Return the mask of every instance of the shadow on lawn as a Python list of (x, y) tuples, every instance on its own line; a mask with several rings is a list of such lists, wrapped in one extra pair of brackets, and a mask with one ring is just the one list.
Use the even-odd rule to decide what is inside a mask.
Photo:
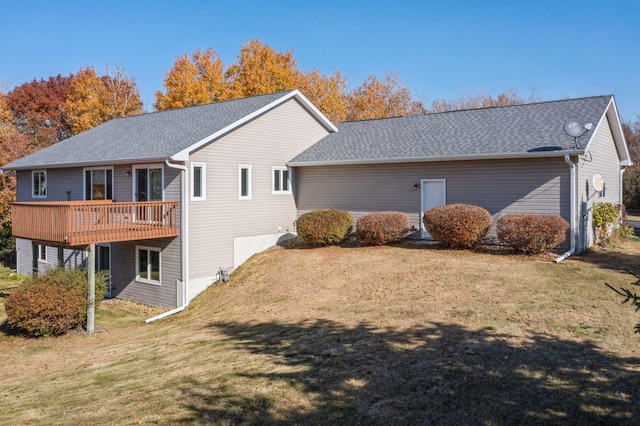
[(634, 285), (640, 285), (640, 256), (617, 250), (609, 250), (597, 248), (593, 248), (570, 258), (578, 261), (595, 265), (600, 268), (629, 273)]
[[(319, 321), (295, 324), (268, 323), (256, 324), (234, 323), (214, 323), (211, 327), (224, 334), (237, 348), (259, 356), (273, 358), (274, 368), (269, 372), (231, 374), (231, 381), (255, 381), (257, 388), (239, 391), (224, 383), (191, 381), (181, 389), (190, 415), (182, 419), (183, 423), (204, 422), (239, 424), (500, 424), (628, 424), (640, 421), (640, 375), (637, 371), (640, 358), (618, 358), (604, 353), (592, 344), (557, 339), (546, 335), (535, 335), (528, 340), (497, 333), (489, 329), (473, 331), (457, 325), (434, 324), (405, 331), (377, 331), (365, 323), (353, 328), (329, 321)], [(293, 402), (278, 410), (276, 403), (283, 396), (282, 386), (299, 391), (309, 399), (305, 407), (297, 408)]]

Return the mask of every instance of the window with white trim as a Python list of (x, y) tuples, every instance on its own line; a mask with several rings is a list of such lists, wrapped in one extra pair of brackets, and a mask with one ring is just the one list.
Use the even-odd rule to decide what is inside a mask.
[(151, 284), (160, 285), (160, 249), (152, 247), (136, 246), (136, 281)]
[(85, 187), (84, 200), (113, 200), (113, 167), (104, 168), (106, 167), (100, 167), (98, 168), (84, 168), (84, 185)]
[(291, 194), (290, 173), (287, 167), (272, 167), (272, 194)]
[(206, 200), (206, 163), (191, 163), (191, 200)]
[(251, 200), (251, 165), (239, 165), (239, 199), (244, 200)]
[(40, 262), (46, 263), (47, 261), (47, 249), (46, 245), (41, 244), (37, 244), (37, 255), (38, 259), (36, 259)]
[(47, 185), (47, 174), (46, 170), (33, 170), (32, 173), (32, 198), (46, 198), (47, 192), (46, 193)]

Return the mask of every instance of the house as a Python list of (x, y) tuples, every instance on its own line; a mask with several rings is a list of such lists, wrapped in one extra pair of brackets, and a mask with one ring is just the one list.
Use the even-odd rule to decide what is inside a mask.
[[(355, 218), (372, 211), (396, 210), (407, 213), (422, 237), (422, 212), (440, 204), (465, 203), (483, 206), (496, 218), (508, 212), (553, 213), (561, 216), (571, 223), (566, 256), (591, 245), (590, 206), (597, 201), (621, 203), (622, 171), (631, 164), (613, 95), (533, 104), (343, 123), (336, 127), (297, 90), (279, 93), (113, 120), (2, 167), (17, 172), (17, 200), (12, 209), (13, 232), (16, 237), (18, 272), (27, 275), (61, 263), (69, 266), (86, 265), (86, 246), (95, 243), (97, 269), (110, 271), (111, 295), (152, 305), (182, 307), (231, 269), (239, 266), (250, 256), (294, 235), (294, 221), (303, 212), (328, 207), (348, 210)], [(592, 124), (578, 127), (580, 136), (572, 137), (563, 130), (569, 119)]]
[(238, 266), (253, 254), (293, 235), (297, 214), (290, 172), (286, 162), (337, 128), (298, 91), (285, 92), (112, 120), (106, 123), (4, 166), (17, 172), (17, 201), (12, 208), (12, 226), (16, 240), (18, 273), (28, 275), (59, 264), (74, 266), (86, 264), (86, 246), (95, 243), (97, 269), (110, 271), (110, 296), (134, 300), (145, 304), (172, 307), (183, 306), (228, 270)]
[[(545, 213), (559, 215), (571, 224), (570, 236), (563, 247), (571, 253), (583, 250), (594, 242), (589, 212), (594, 201), (622, 204), (622, 172), (631, 162), (613, 95), (528, 104), (342, 123), (338, 129), (289, 161), (288, 165), (295, 169), (299, 214), (326, 206), (347, 210), (356, 218), (371, 211), (397, 210), (406, 213), (414, 226), (425, 235), (421, 217), (426, 210), (441, 204), (465, 203), (486, 207), (495, 220), (505, 213)], [(578, 121), (585, 124), (574, 138), (564, 131), (564, 126)], [(604, 186), (600, 192), (594, 187), (594, 175)]]

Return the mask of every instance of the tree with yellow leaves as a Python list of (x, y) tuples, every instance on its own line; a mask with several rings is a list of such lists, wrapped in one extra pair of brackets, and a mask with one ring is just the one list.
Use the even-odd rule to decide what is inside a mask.
[(166, 75), (163, 85), (167, 93), (156, 91), (155, 96), (156, 100), (155, 109), (159, 111), (209, 103), (227, 99), (229, 90), (224, 79), (223, 63), (214, 50), (210, 48), (205, 51), (198, 50), (192, 53), (190, 58), (187, 53), (177, 58), (172, 69)]
[(242, 46), (238, 61), (230, 66), (225, 73), (230, 85), (232, 99), (272, 93), (297, 88), (300, 76), (292, 51), (281, 53), (267, 45), (263, 44), (259, 38), (247, 42)]
[(395, 75), (386, 72), (384, 80), (381, 80), (374, 76), (369, 76), (365, 82), (350, 93), (347, 98), (348, 103), (347, 120), (351, 121), (382, 118), (424, 113), (426, 112), (422, 104), (414, 100), (408, 88), (400, 83)]
[(143, 113), (143, 105), (134, 79), (126, 75), (121, 69), (117, 68), (114, 73), (107, 72), (105, 76), (98, 76), (93, 67), (88, 67), (78, 72), (72, 84), (71, 92), (66, 100), (64, 108), (67, 115), (67, 119), (71, 126), (74, 135), (115, 118)]
[(319, 70), (316, 69), (303, 73), (299, 76), (297, 87), (316, 107), (332, 121), (338, 123), (345, 120), (347, 113), (346, 80), (338, 70), (330, 76), (322, 75)]

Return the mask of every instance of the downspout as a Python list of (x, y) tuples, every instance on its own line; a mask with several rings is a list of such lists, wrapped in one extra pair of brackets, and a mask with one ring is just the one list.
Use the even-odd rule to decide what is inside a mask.
[(181, 247), (183, 263), (182, 273), (183, 291), (183, 299), (180, 306), (171, 310), (145, 320), (145, 323), (149, 323), (182, 311), (188, 306), (189, 296), (188, 298), (189, 266), (189, 225), (188, 214), (189, 208), (187, 192), (187, 174), (188, 170), (185, 165), (171, 163), (166, 158), (165, 163), (168, 167), (181, 170), (181, 203), (183, 207), (181, 217)]
[(619, 204), (622, 205), (623, 205), (623, 185), (624, 187), (623, 175), (626, 170), (625, 166), (620, 169), (619, 184)]
[(557, 263), (567, 258), (575, 253), (576, 229), (577, 225), (576, 220), (576, 170), (576, 166), (571, 159), (569, 154), (567, 153), (564, 157), (565, 162), (570, 166), (570, 250), (553, 260)]

